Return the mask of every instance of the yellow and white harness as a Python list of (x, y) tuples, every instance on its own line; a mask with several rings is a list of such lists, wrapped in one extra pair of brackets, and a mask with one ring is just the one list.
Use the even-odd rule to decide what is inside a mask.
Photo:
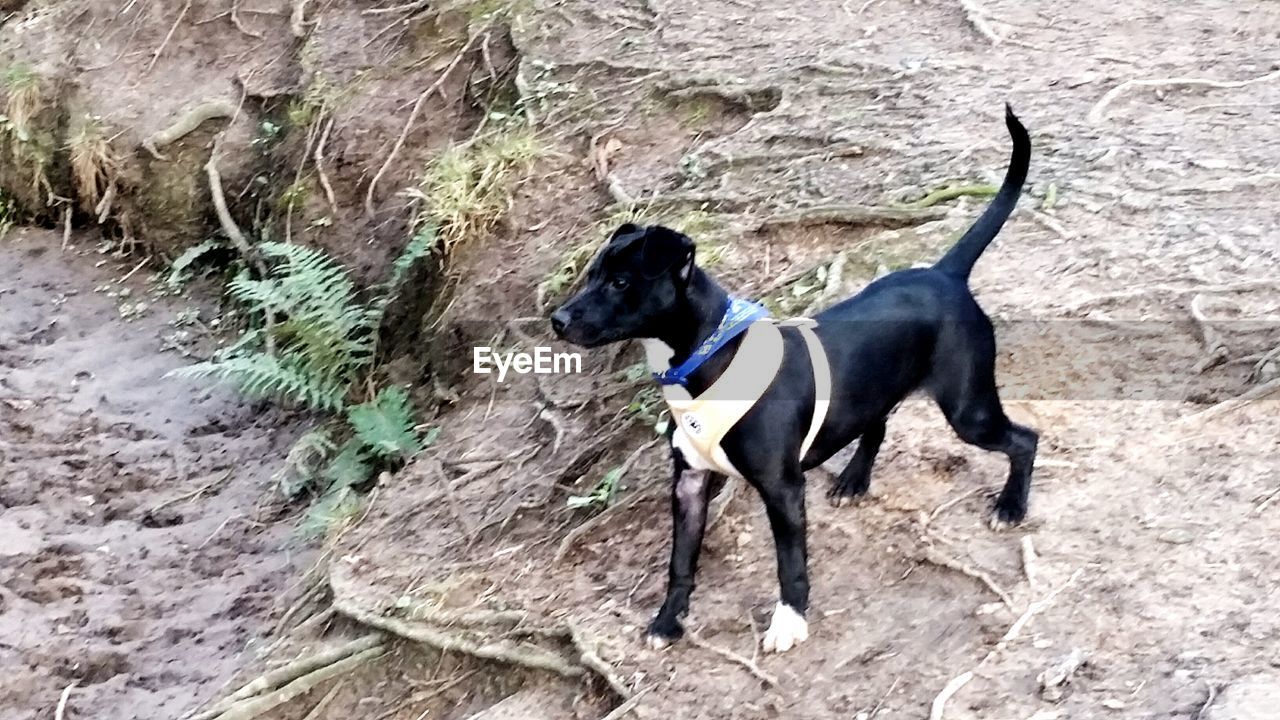
[(696, 398), (691, 397), (687, 389), (680, 385), (663, 385), (663, 394), (676, 424), (672, 444), (682, 452), (687, 463), (695, 469), (713, 471), (741, 478), (741, 474), (728, 459), (720, 442), (737, 422), (757, 403), (773, 381), (782, 364), (784, 348), (781, 326), (796, 326), (807, 345), (815, 383), (815, 403), (810, 426), (800, 449), (800, 459), (806, 455), (821, 427), (830, 405), (831, 389), (831, 372), (827, 356), (813, 329), (814, 321), (805, 317), (781, 322), (766, 319), (754, 322), (746, 331), (734, 357), (728, 367), (714, 383)]

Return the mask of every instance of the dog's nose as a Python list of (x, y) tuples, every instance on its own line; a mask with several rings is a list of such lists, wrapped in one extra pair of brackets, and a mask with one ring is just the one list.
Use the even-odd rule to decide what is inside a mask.
[(562, 335), (565, 329), (568, 325), (570, 321), (570, 315), (565, 309), (559, 309), (551, 315), (550, 320), (552, 328), (557, 335)]

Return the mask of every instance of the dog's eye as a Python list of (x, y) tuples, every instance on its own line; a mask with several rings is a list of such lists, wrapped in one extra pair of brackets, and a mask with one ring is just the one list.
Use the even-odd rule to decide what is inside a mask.
[(616, 289), (621, 290), (627, 288), (631, 282), (626, 277), (616, 276), (610, 279), (610, 286)]

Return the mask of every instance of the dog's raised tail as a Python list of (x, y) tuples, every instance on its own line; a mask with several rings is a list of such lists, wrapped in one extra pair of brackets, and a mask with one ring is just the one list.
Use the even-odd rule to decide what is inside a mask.
[(1025, 128), (1014, 114), (1010, 105), (1006, 104), (1006, 123), (1013, 142), (1011, 161), (1002, 185), (991, 203), (979, 218), (944, 256), (934, 265), (935, 269), (948, 275), (967, 280), (975, 263), (1000, 230), (1015, 207), (1028, 173), (1031, 145), (1029, 136)]

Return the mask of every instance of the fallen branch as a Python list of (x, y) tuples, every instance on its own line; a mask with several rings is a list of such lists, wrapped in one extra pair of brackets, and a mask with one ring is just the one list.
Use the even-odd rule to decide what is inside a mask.
[(1089, 296), (1061, 306), (1062, 310), (1068, 313), (1077, 312), (1089, 306), (1112, 301), (1136, 298), (1159, 294), (1183, 295), (1195, 293), (1217, 293), (1236, 292), (1259, 288), (1267, 288), (1280, 286), (1280, 279), (1271, 279), (1257, 278), (1236, 283), (1226, 284), (1179, 287), (1166, 284), (1157, 284)]
[(652, 688), (646, 688), (636, 693), (602, 718), (600, 720), (620, 720), (634, 709), (638, 705), (641, 697)]
[(345, 685), (345, 680), (337, 683), (317, 702), (302, 720), (319, 720), (327, 707)]
[(1023, 537), (1021, 541), (1021, 555), (1023, 570), (1030, 589), (1034, 592), (1036, 588), (1036, 583), (1037, 573), (1035, 567), (1036, 557), (1037, 557), (1031, 537), (1029, 535)]
[(169, 126), (151, 135), (141, 143), (141, 147), (146, 150), (156, 159), (167, 160), (158, 150), (173, 143), (195, 130), (207, 120), (233, 117), (237, 111), (237, 104), (224, 98), (205, 101), (183, 113)]
[(403, 127), (401, 132), (381, 166), (370, 182), (365, 199), (365, 208), (367, 215), (371, 217), (375, 214), (374, 205), (374, 197), (378, 183), (388, 170), (403, 147), (411, 130), (427, 99), (438, 91), (472, 48), (476, 41), (487, 34), (487, 30), (470, 36), (447, 67), (440, 74), (435, 81), (418, 96)]
[(418, 623), (412, 623), (384, 616), (358, 606), (336, 594), (334, 607), (342, 614), (358, 622), (393, 634), (408, 640), (424, 644), (445, 652), (456, 652), (483, 659), (497, 661), (550, 672), (566, 677), (580, 677), (586, 672), (585, 668), (557, 654), (535, 647), (521, 647), (513, 642), (503, 641), (479, 643), (455, 633), (450, 633)]
[(241, 32), (256, 39), (262, 39), (262, 35), (246, 27), (239, 16), (239, 4), (240, 0), (232, 0), (230, 12), (230, 18), (234, 26)]
[(1149, 88), (1200, 87), (1219, 89), (1237, 89), (1258, 83), (1280, 78), (1280, 69), (1264, 75), (1243, 81), (1219, 81), (1197, 78), (1182, 77), (1138, 80), (1130, 80), (1122, 83), (1106, 93), (1088, 113), (1087, 118), (1092, 125), (1101, 121), (1108, 106), (1121, 95), (1133, 88), (1145, 87)]
[(776, 677), (760, 668), (755, 662), (729, 650), (713, 645), (701, 638), (699, 634), (691, 630), (686, 630), (685, 636), (688, 641), (695, 646), (714, 653), (747, 669), (752, 675), (771, 686), (777, 686), (779, 683)]
[(826, 224), (837, 224), (861, 226), (866, 225), (893, 227), (906, 227), (944, 218), (947, 211), (937, 208), (922, 208), (856, 205), (823, 205), (768, 216), (759, 222), (757, 231), (787, 225), (808, 226)]
[(956, 571), (981, 583), (994, 593), (1010, 610), (1016, 610), (1012, 598), (985, 572), (971, 567), (946, 555), (932, 546), (927, 546), (921, 558), (925, 562)]

